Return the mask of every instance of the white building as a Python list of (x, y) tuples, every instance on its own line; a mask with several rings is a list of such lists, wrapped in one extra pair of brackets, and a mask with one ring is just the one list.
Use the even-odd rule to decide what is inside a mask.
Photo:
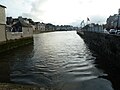
[(5, 13), (5, 9), (6, 7), (2, 5), (0, 5), (0, 42), (5, 41), (6, 41), (6, 33), (5, 28), (6, 24), (5, 20), (6, 16)]
[(23, 19), (22, 17), (18, 17), (15, 21), (15, 23), (14, 21), (12, 25), (6, 25), (7, 33), (6, 31), (7, 39), (8, 40), (12, 40), (24, 38), (28, 37), (32, 37), (33, 35), (33, 27), (28, 21)]
[(109, 29), (120, 29), (120, 10), (119, 8), (118, 14), (114, 14), (113, 16), (109, 16), (109, 19), (108, 17), (106, 27), (109, 31)]
[(45, 31), (45, 24), (44, 23), (36, 22), (35, 25), (35, 31), (41, 32)]
[(91, 23), (93, 24), (90, 24), (86, 25), (83, 29), (84, 31), (88, 31), (95, 32), (104, 33), (104, 30), (102, 25)]
[(9, 30), (5, 33), (7, 33), (7, 40), (13, 40), (27, 37), (32, 37), (33, 35), (33, 29), (32, 25), (25, 21), (23, 20), (25, 19), (19, 18), (18, 17), (18, 21), (17, 21), (11, 26), (11, 30)]

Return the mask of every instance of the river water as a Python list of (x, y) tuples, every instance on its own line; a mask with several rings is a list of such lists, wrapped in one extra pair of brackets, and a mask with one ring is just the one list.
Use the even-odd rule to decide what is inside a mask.
[(98, 62), (96, 62), (97, 57), (96, 56), (96, 55), (92, 53), (86, 45), (81, 37), (76, 34), (76, 31), (62, 31), (60, 32), (55, 32), (43, 33), (34, 35), (34, 44), (33, 44), (18, 48), (14, 50), (9, 51), (0, 55), (0, 82), (6, 82), (22, 84), (27, 84), (46, 87), (48, 88), (52, 88), (56, 90), (114, 90), (113, 87), (112, 80), (105, 78), (109, 76), (109, 75), (104, 68), (100, 68), (100, 66)]

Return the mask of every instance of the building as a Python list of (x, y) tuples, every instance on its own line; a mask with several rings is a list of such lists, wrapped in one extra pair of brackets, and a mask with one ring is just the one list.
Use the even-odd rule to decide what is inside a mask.
[(55, 28), (56, 31), (60, 31), (61, 30), (61, 26), (57, 25)]
[(106, 25), (106, 29), (108, 30), (113, 29), (120, 29), (120, 8), (118, 11), (118, 14), (115, 14), (111, 16), (111, 15), (108, 17), (106, 23), (107, 21)]
[(48, 23), (47, 25), (46, 23), (45, 30), (48, 31), (55, 31), (55, 25), (54, 25), (50, 23)]
[(90, 24), (89, 24), (82, 28), (83, 31), (87, 31), (94, 32), (104, 33), (104, 30), (103, 25), (95, 24), (96, 23), (92, 23)]
[(29, 23), (30, 22), (25, 19), (24, 21), (24, 18), (20, 17), (16, 18), (18, 19), (13, 19), (13, 21), (12, 25), (7, 25), (7, 33), (6, 31), (7, 35), (7, 40), (12, 40), (10, 39), (14, 40), (12, 39), (18, 39), (26, 37), (32, 37), (33, 35), (33, 28), (31, 24)]
[(13, 18), (11, 17), (7, 17), (6, 20), (7, 18), (6, 23), (8, 25), (12, 25), (13, 23)]
[(6, 7), (2, 5), (0, 5), (0, 42), (5, 41), (6, 41), (6, 36), (5, 25), (6, 27), (5, 16), (6, 16), (5, 13), (5, 9)]
[(35, 32), (40, 32), (38, 33), (43, 32), (45, 31), (45, 24), (44, 23), (36, 22), (35, 23)]
[(57, 25), (56, 27), (56, 31), (67, 31), (76, 30), (77, 28), (76, 26), (76, 28), (70, 25), (60, 25), (62, 26)]
[[(14, 20), (14, 19), (11, 18), (13, 17), (7, 18), (7, 20), (9, 21), (5, 22), (6, 21), (5, 17), (6, 18), (5, 13), (5, 8), (7, 7), (0, 5), (0, 53), (3, 52), (4, 52), (11, 49), (16, 48), (20, 46), (22, 46), (28, 44), (33, 43), (33, 30), (31, 25), (26, 21), (22, 18), (18, 18)], [(6, 24), (7, 22), (7, 26)]]

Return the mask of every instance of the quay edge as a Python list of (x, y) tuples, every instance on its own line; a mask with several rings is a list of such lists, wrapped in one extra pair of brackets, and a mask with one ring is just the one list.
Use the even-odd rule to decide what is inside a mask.
[(0, 90), (53, 90), (53, 89), (41, 86), (27, 85), (16, 84), (6, 83), (0, 83)]
[(18, 47), (30, 44), (34, 43), (33, 42), (33, 37), (26, 37), (24, 38), (17, 39), (13, 40), (10, 40), (2, 42), (0, 42), (0, 53), (13, 49)]
[(95, 32), (85, 31), (77, 31), (77, 34), (80, 35), (81, 39), (82, 37), (84, 41), (90, 50), (91, 50), (99, 55), (101, 55), (103, 57), (110, 58), (108, 59), (120, 60), (120, 36), (118, 35), (114, 35), (102, 33)]

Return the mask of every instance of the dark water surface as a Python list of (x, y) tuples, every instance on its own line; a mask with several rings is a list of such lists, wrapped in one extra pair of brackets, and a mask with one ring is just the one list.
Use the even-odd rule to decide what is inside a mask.
[(45, 33), (34, 35), (34, 45), (30, 45), (23, 47), (4, 53), (0, 55), (0, 82), (8, 82), (24, 84), (30, 84), (38, 86), (42, 86), (50, 88), (53, 88), (57, 90), (114, 90), (113, 87), (112, 80), (108, 79), (109, 75), (104, 67), (99, 67), (102, 65), (98, 63), (100, 62), (96, 62), (97, 58), (89, 49), (81, 38), (81, 37), (77, 35), (75, 31), (65, 31), (61, 32), (55, 32)]

